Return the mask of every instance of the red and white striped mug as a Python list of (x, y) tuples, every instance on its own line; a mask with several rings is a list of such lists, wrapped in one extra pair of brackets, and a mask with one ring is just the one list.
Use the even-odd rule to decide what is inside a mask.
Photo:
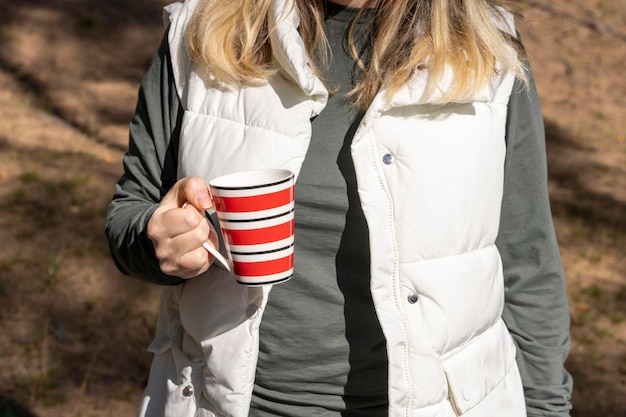
[(247, 285), (258, 285), (275, 284), (289, 280), (293, 276), (294, 254), (294, 175), (290, 170), (280, 169), (264, 169), (234, 173), (216, 178), (209, 182), (209, 188), (231, 264), (233, 273), (239, 283)]

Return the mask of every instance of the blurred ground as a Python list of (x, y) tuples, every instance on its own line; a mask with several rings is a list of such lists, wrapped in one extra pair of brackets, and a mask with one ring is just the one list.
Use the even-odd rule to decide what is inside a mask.
[[(135, 105), (137, 87), (161, 38), (161, 0), (31, 0), (19, 2), (0, 0), (0, 155), (0, 417), (118, 417), (134, 415), (151, 359), (145, 350), (153, 332), (158, 288), (121, 276), (110, 261), (103, 233), (103, 216), (121, 168), (120, 161), (127, 142), (127, 125)], [(626, 136), (626, 79), (622, 70), (626, 59), (626, 3), (607, 0), (523, 1), (525, 20), (520, 27), (536, 77), (547, 126), (551, 194), (556, 226), (568, 279), (573, 341), (568, 367), (575, 377), (575, 417), (626, 417)]]

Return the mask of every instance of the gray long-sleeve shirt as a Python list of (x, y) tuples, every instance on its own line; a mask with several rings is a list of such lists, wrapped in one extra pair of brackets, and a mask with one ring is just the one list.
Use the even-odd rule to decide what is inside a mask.
[[(516, 82), (509, 104), (507, 124), (504, 192), (499, 236), (496, 243), (503, 260), (506, 296), (503, 317), (518, 347), (518, 361), (525, 390), (529, 416), (562, 417), (569, 415), (572, 380), (562, 365), (569, 351), (569, 318), (564, 276), (551, 217), (548, 195), (544, 127), (535, 87), (531, 79), (530, 90)], [(141, 85), (135, 114), (130, 124), (129, 150), (124, 158), (124, 173), (118, 184), (107, 214), (106, 230), (113, 259), (122, 272), (147, 281), (165, 285), (180, 284), (184, 280), (161, 273), (151, 242), (146, 235), (147, 222), (163, 196), (176, 180), (178, 139), (183, 111), (174, 84), (168, 46), (165, 37)]]

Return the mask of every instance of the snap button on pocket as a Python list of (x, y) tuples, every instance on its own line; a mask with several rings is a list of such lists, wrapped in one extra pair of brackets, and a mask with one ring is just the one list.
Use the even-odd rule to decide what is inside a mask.
[(462, 394), (463, 398), (467, 401), (471, 401), (473, 395), (472, 394), (472, 387), (468, 385), (463, 388)]
[(385, 154), (382, 159), (384, 164), (389, 165), (393, 163), (394, 159), (393, 155), (391, 154)]
[(407, 298), (409, 303), (413, 304), (417, 303), (417, 302), (419, 298), (417, 294), (413, 293), (414, 294), (410, 294)]
[(184, 397), (189, 397), (193, 395), (193, 387), (190, 385), (186, 385), (188, 386), (185, 386), (182, 392)]

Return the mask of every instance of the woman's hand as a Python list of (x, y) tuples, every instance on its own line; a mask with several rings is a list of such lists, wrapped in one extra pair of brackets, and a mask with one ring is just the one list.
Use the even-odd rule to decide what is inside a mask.
[(147, 234), (153, 243), (156, 255), (159, 261), (161, 270), (166, 274), (180, 277), (185, 279), (194, 277), (206, 271), (215, 259), (201, 245), (208, 240), (217, 248), (218, 242), (217, 235), (212, 225), (207, 220), (204, 213), (208, 209), (212, 207), (207, 185), (203, 179), (198, 177), (190, 177), (179, 180), (164, 197), (147, 224)]

